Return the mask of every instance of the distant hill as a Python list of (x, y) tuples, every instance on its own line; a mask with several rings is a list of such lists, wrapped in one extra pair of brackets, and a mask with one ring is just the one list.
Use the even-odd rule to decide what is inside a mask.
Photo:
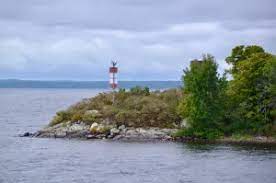
[[(108, 81), (50, 81), (28, 80), (6, 79), (2, 80), (0, 80), (0, 88), (59, 88), (78, 89), (82, 89), (80, 88), (87, 89), (91, 88), (96, 89), (108, 89), (109, 85)], [(181, 85), (181, 81), (120, 81), (119, 84), (119, 88), (130, 88), (136, 86), (143, 86), (141, 87), (147, 86), (151, 89), (160, 89), (173, 88), (180, 87)]]

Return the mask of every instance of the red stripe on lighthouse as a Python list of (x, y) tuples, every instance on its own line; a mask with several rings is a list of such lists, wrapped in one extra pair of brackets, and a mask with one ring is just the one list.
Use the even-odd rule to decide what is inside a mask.
[(117, 73), (118, 72), (118, 68), (116, 67), (110, 67), (109, 70), (110, 73)]

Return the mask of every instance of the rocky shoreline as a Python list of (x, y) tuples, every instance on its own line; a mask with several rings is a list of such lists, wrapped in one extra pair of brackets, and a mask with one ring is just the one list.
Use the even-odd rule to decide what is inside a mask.
[(115, 126), (111, 126), (94, 123), (91, 126), (81, 122), (74, 123), (68, 122), (49, 127), (45, 127), (45, 128), (35, 133), (31, 133), (27, 132), (21, 136), (26, 136), (44, 138), (67, 138), (72, 139), (70, 138), (91, 139), (101, 139), (124, 140), (131, 140), (140, 141), (159, 140), (166, 141), (173, 140), (172, 134), (176, 132), (178, 129), (160, 128), (152, 127), (146, 128), (142, 128), (126, 127), (123, 125), (117, 127)]
[(167, 141), (182, 142), (189, 143), (187, 142), (206, 143), (233, 144), (237, 144), (248, 145), (252, 144), (269, 145), (276, 145), (276, 139), (272, 137), (267, 137), (261, 136), (246, 138), (240, 138), (226, 137), (219, 139), (210, 141), (210, 140), (199, 139), (188, 137), (174, 137), (174, 133), (179, 129), (160, 128), (152, 127), (145, 128), (141, 128), (127, 127), (123, 125), (117, 127), (105, 125), (94, 123), (92, 125), (88, 125), (82, 122), (77, 122), (72, 124), (70, 121), (66, 123), (59, 124), (49, 127), (45, 127), (45, 128), (34, 133), (27, 132), (21, 135), (21, 137), (26, 137), (49, 138), (62, 138), (71, 139), (75, 138), (80, 139), (107, 139), (111, 140), (134, 141), (145, 141), (143, 142), (152, 141)]

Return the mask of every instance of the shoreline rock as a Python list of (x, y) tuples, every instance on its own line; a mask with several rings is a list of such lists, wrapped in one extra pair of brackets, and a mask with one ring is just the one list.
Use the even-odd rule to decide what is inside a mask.
[(161, 128), (153, 127), (141, 128), (127, 127), (124, 125), (118, 126), (106, 125), (95, 123), (88, 125), (82, 122), (77, 122), (73, 123), (69, 121), (68, 122), (60, 124), (55, 125), (50, 127), (46, 127), (38, 132), (34, 133), (27, 132), (18, 136), (23, 137), (27, 137), (50, 138), (65, 138), (70, 139), (74, 138), (85, 139), (105, 139), (127, 141), (145, 141), (143, 142), (152, 141), (170, 141), (186, 143), (201, 143), (210, 144), (214, 143), (221, 144), (231, 144), (248, 145), (252, 144), (269, 145), (276, 145), (276, 139), (272, 137), (264, 137), (262, 136), (252, 137), (245, 139), (236, 139), (232, 137), (224, 137), (220, 139), (215, 140), (211, 140), (197, 139), (189, 137), (173, 137), (173, 135), (178, 129)]
[(51, 127), (47, 127), (33, 134), (32, 137), (49, 138), (70, 138), (93, 139), (101, 139), (124, 140), (146, 140), (144, 141), (151, 140), (172, 140), (172, 134), (176, 132), (179, 129), (160, 128), (154, 127), (142, 128), (126, 127), (122, 125), (118, 127), (113, 126), (94, 123), (90, 126), (82, 122), (76, 123), (67, 122), (62, 124), (55, 125)]
[(49, 127), (45, 127), (44, 129), (37, 131), (39, 132), (34, 133), (34, 137), (49, 138), (82, 138), (89, 133), (89, 125), (87, 125), (81, 122), (75, 123), (68, 122), (66, 123), (59, 124)]

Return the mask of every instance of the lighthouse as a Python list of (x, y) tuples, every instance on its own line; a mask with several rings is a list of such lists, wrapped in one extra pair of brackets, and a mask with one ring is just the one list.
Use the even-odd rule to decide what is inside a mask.
[(113, 61), (111, 62), (112, 66), (112, 67), (109, 68), (110, 79), (109, 80), (110, 87), (114, 90), (117, 88), (118, 84), (117, 77), (118, 69), (117, 66), (116, 68), (117, 62)]
[(109, 83), (111, 88), (112, 88), (113, 91), (112, 100), (113, 105), (115, 101), (115, 90), (118, 86), (117, 74), (118, 72), (118, 67), (116, 67), (117, 63), (116, 61), (111, 61), (112, 66), (109, 69), (109, 76), (110, 74)]

